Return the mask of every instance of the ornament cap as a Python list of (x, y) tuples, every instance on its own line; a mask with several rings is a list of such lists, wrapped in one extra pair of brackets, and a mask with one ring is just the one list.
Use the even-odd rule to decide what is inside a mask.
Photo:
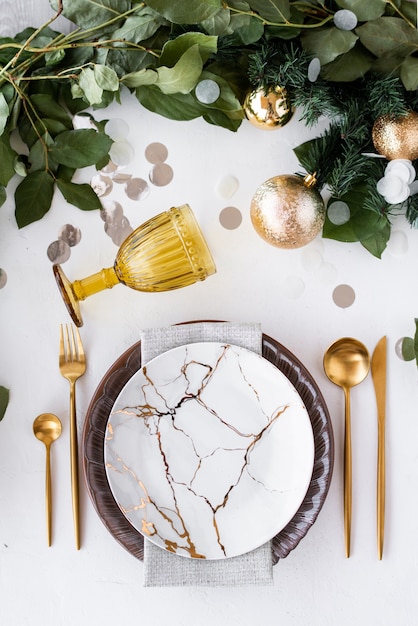
[(315, 171), (313, 174), (308, 173), (304, 178), (303, 180), (303, 184), (307, 187), (310, 188), (316, 185), (317, 182), (316, 173)]

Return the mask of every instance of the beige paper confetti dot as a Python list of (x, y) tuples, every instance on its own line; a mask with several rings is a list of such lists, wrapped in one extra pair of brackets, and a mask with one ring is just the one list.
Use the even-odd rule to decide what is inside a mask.
[(165, 186), (169, 184), (172, 180), (174, 174), (172, 168), (168, 164), (164, 163), (157, 163), (151, 170), (149, 176), (150, 182), (156, 186)]
[(149, 163), (155, 164), (165, 162), (168, 156), (168, 151), (167, 147), (163, 144), (158, 142), (155, 142), (148, 145), (145, 150), (145, 157)]
[(221, 211), (219, 215), (219, 220), (221, 224), (225, 229), (232, 230), (237, 228), (241, 225), (242, 221), (242, 215), (241, 211), (237, 208), (233, 206), (228, 206)]
[(68, 246), (73, 247), (79, 243), (81, 239), (81, 230), (78, 228), (70, 224), (66, 224), (59, 230), (58, 237), (59, 239), (65, 242)]
[(126, 194), (130, 199), (139, 201), (145, 199), (149, 195), (150, 189), (148, 183), (144, 180), (140, 178), (131, 178), (125, 185), (124, 189), (125, 189)]
[(56, 240), (49, 245), (47, 249), (47, 255), (50, 261), (54, 263), (59, 264), (66, 262), (70, 257), (71, 253), (71, 249), (69, 245), (65, 241), (61, 240)]
[(350, 286), (346, 284), (341, 284), (334, 289), (332, 296), (334, 302), (338, 307), (343, 308), (348, 308), (354, 303), (355, 299), (355, 294), (354, 289)]
[(103, 208), (100, 212), (100, 215), (103, 221), (110, 223), (120, 221), (123, 216), (123, 209), (122, 205), (118, 202), (114, 201), (109, 201), (104, 203), (103, 204)]
[(7, 281), (7, 274), (4, 270), (0, 268), (0, 289), (4, 287), (6, 285)]
[(113, 177), (113, 181), (118, 184), (124, 184), (128, 182), (132, 177), (132, 175), (127, 173), (116, 173)]
[(106, 233), (118, 247), (123, 243), (123, 241), (134, 231), (128, 220), (124, 215), (121, 220), (115, 223), (105, 222), (104, 229)]
[(93, 190), (98, 197), (104, 197), (110, 194), (113, 188), (113, 183), (110, 177), (100, 174), (98, 174), (91, 179), (90, 184)]

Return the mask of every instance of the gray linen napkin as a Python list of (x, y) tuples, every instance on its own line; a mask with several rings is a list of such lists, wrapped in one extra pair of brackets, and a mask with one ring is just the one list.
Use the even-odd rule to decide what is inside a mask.
[[(181, 586), (236, 586), (273, 585), (273, 577), (271, 549), (269, 542), (255, 550), (240, 556), (218, 560), (208, 560), (192, 559), (172, 554), (149, 541), (144, 539), (144, 587)], [(147, 329), (141, 333), (141, 353), (143, 365), (169, 349), (195, 342), (206, 341), (225, 342), (240, 346), (261, 354), (262, 344), (262, 332), (259, 324), (237, 324), (226, 322), (201, 322), (177, 326)]]

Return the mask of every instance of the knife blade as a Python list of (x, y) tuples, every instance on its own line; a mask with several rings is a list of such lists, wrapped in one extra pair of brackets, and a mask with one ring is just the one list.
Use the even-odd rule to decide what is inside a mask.
[(378, 434), (377, 473), (377, 535), (378, 557), (381, 561), (383, 553), (385, 514), (385, 434), (386, 406), (387, 342), (386, 336), (381, 338), (376, 346), (372, 356), (371, 369), (376, 398), (377, 412)]

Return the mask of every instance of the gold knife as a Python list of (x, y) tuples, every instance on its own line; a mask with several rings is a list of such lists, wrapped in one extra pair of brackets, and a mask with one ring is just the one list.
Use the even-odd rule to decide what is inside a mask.
[(377, 535), (378, 557), (381, 561), (383, 553), (385, 510), (385, 429), (386, 407), (386, 366), (387, 346), (386, 335), (379, 340), (372, 356), (371, 369), (374, 385), (376, 397), (378, 426), (378, 444), (377, 467)]

